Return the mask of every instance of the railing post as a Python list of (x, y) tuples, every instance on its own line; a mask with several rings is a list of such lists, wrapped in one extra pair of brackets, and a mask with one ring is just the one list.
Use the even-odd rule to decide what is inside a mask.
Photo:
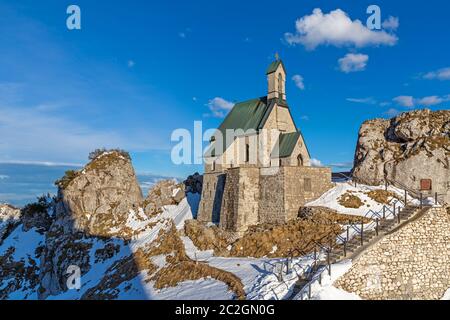
[(330, 258), (331, 253), (329, 250), (327, 256), (328, 272), (329, 276), (331, 276), (331, 256)]
[(396, 201), (393, 205), (393, 209), (394, 217), (395, 219), (396, 209)]
[(343, 246), (344, 250), (344, 257), (348, 256), (347, 255), (347, 238), (344, 242), (344, 248)]
[(420, 209), (424, 208), (423, 207), (423, 196), (421, 192), (420, 194)]
[(401, 212), (401, 208), (399, 206), (398, 211), (398, 213), (397, 218), (399, 224), (401, 221), (401, 217), (400, 216)]
[(438, 195), (436, 191), (435, 194), (435, 205), (438, 205)]
[(362, 220), (361, 225), (361, 245), (363, 245), (363, 240), (364, 230), (363, 232), (364, 228), (363, 230), (364, 226), (364, 222)]
[(346, 241), (349, 241), (349, 232), (350, 226), (347, 226), (346, 235)]
[(289, 256), (286, 260), (286, 274), (289, 274)]
[(311, 283), (309, 283), (308, 294), (308, 299), (311, 300)]
[(385, 218), (386, 211), (386, 207), (384, 204), (383, 206), (383, 221)]
[(407, 203), (407, 191), (405, 188), (404, 200), (404, 204), (406, 207)]
[(376, 234), (378, 237), (379, 233), (379, 219), (377, 216), (376, 221)]

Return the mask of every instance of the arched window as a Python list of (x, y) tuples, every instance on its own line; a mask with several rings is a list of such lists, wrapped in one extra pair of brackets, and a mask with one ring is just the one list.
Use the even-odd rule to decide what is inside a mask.
[(299, 156), (298, 154), (297, 160), (297, 164), (298, 166), (302, 166), (304, 165), (303, 160), (303, 158), (301, 154)]
[(281, 73), (278, 76), (278, 91), (281, 95), (283, 92), (283, 80), (284, 82), (283, 77)]

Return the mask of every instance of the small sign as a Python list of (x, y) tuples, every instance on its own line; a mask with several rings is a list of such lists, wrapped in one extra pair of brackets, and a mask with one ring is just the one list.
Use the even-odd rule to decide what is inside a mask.
[(432, 180), (430, 179), (422, 179), (420, 183), (420, 189), (424, 191), (428, 191), (432, 190)]

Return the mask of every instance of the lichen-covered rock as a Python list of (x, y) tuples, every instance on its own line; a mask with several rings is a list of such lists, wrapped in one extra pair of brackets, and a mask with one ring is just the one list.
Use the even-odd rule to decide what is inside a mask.
[[(95, 261), (91, 261), (90, 256), (94, 255), (97, 261), (103, 261), (111, 257), (118, 250), (117, 245), (107, 243), (112, 238), (116, 238), (126, 241), (130, 240), (130, 231), (127, 222), (132, 209), (137, 209), (142, 202), (142, 194), (129, 156), (125, 153), (115, 150), (95, 154), (91, 161), (81, 171), (72, 171), (56, 183), (59, 188), (57, 197), (54, 204), (55, 220), (46, 234), (45, 248), (41, 260), (41, 265), (39, 298), (44, 299), (50, 295), (55, 295), (67, 290), (67, 271), (70, 266), (79, 266), (82, 275), (88, 272)], [(94, 243), (103, 243), (103, 251), (90, 252)]]
[(56, 211), (57, 219), (62, 220), (60, 224), (64, 228), (73, 228), (86, 234), (98, 236), (120, 236), (121, 229), (125, 226), (130, 209), (136, 209), (143, 200), (142, 195), (130, 158), (124, 154), (117, 151), (101, 153), (80, 171), (73, 173), (57, 182), (59, 187)]
[(149, 215), (153, 215), (157, 214), (161, 212), (163, 206), (171, 205), (175, 205), (181, 202), (185, 197), (184, 185), (178, 183), (174, 180), (162, 180), (155, 184), (149, 191), (149, 193), (143, 203), (143, 207), (145, 212)]
[(353, 175), (355, 179), (362, 183), (373, 185), (378, 185), (384, 183), (386, 179), (397, 181), (411, 189), (420, 190), (420, 183), (422, 179), (432, 179), (432, 189), (430, 195), (436, 192), (443, 194), (446, 201), (450, 203), (450, 111), (444, 110), (433, 112), (426, 109), (404, 113), (390, 120), (382, 119), (377, 119), (364, 122), (360, 129), (354, 162)]

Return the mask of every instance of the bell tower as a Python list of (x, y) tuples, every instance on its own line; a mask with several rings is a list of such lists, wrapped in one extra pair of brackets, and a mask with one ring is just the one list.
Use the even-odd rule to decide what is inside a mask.
[(285, 89), (286, 77), (286, 71), (283, 62), (279, 58), (277, 53), (275, 61), (271, 63), (267, 69), (266, 73), (268, 81), (268, 91), (267, 98), (270, 99), (277, 98), (282, 100), (286, 100), (286, 93)]

